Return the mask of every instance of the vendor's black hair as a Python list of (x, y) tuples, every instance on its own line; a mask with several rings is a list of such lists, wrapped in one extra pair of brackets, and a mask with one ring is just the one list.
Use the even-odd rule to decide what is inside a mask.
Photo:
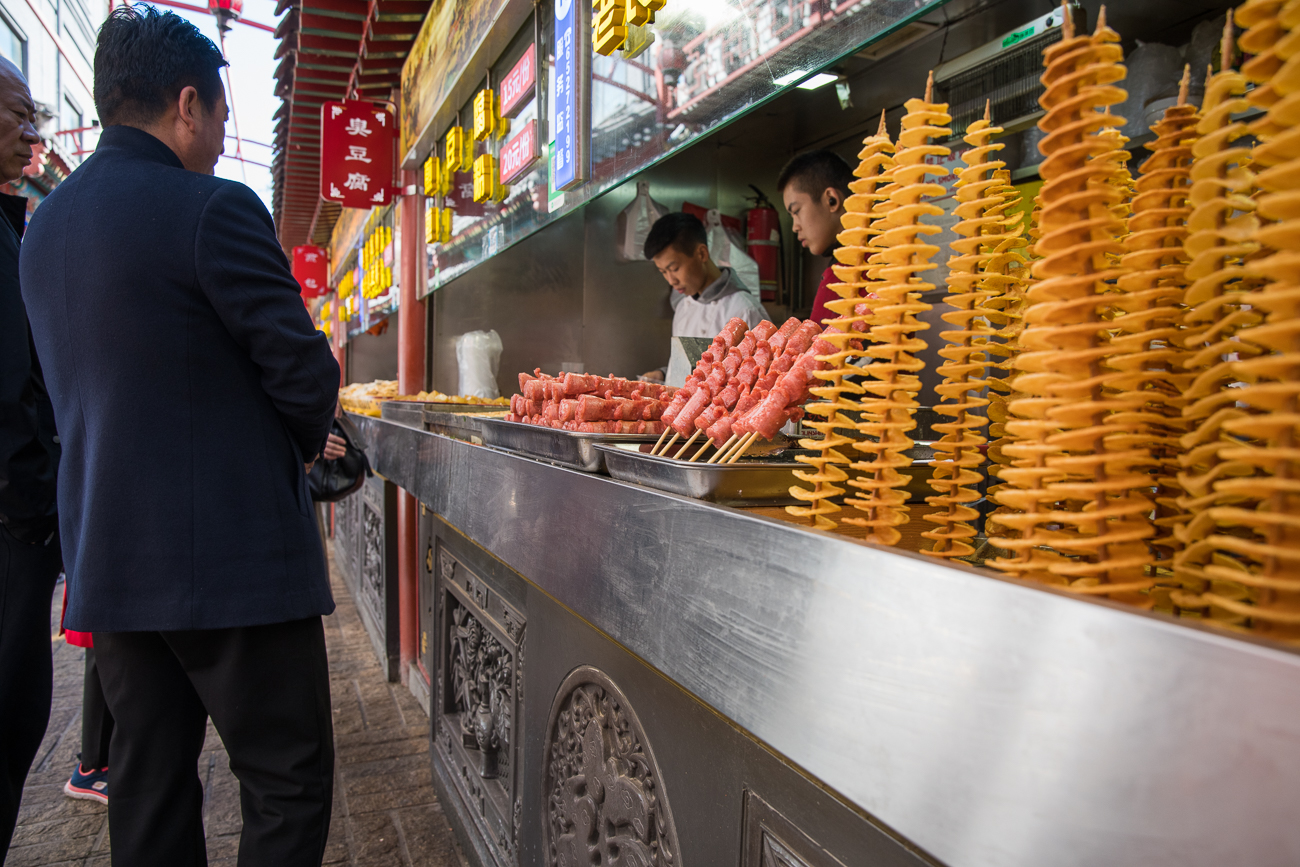
[(94, 60), (94, 102), (102, 124), (148, 124), (158, 119), (186, 86), (193, 86), (207, 109), (212, 110), (223, 91), (219, 70), (227, 64), (218, 48), (191, 23), (172, 12), (161, 13), (148, 5), (118, 6), (106, 19), (99, 32)]
[(668, 213), (656, 221), (648, 234), (644, 243), (644, 254), (647, 259), (652, 259), (669, 246), (673, 246), (681, 252), (689, 256), (701, 245), (707, 246), (707, 234), (703, 223), (695, 216), (682, 212)]
[(778, 191), (783, 192), (786, 187), (793, 183), (803, 192), (818, 200), (826, 188), (833, 188), (839, 191), (842, 203), (850, 194), (849, 185), (855, 178), (847, 162), (837, 154), (824, 150), (816, 150), (797, 155), (788, 162), (781, 171), (777, 183)]

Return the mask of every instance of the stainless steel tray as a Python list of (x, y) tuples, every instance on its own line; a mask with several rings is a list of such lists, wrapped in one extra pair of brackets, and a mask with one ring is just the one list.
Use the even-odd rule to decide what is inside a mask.
[[(483, 445), (482, 429), (480, 423), (487, 414), (479, 412), (451, 412), (426, 410), (423, 414), (424, 427), (431, 432)], [(505, 412), (501, 411), (500, 416), (504, 416)]]
[(385, 401), (380, 404), (381, 418), (406, 426), (420, 429), (424, 428), (424, 408), (422, 404), (405, 401)]
[(423, 428), (426, 423), (426, 413), (469, 413), (508, 412), (510, 407), (498, 404), (466, 404), (426, 402), (407, 400), (381, 400), (380, 405), (381, 418), (412, 427)]
[(627, 443), (631, 444), (654, 443), (659, 435), (636, 435), (579, 433), (493, 418), (482, 418), (477, 420), (481, 428), (484, 445), (497, 447), (581, 471), (595, 473), (605, 471), (604, 454), (596, 448), (598, 443)]
[(604, 455), (606, 468), (613, 478), (677, 494), (723, 505), (788, 504), (797, 502), (788, 492), (795, 480), (791, 472), (803, 465), (787, 461), (742, 461), (735, 464), (719, 464), (693, 463), (650, 455), (629, 447), (611, 444), (595, 445), (596, 450)]
[[(800, 502), (788, 492), (792, 485), (803, 484), (792, 475), (794, 469), (807, 469), (806, 465), (789, 460), (772, 461), (742, 460), (734, 464), (689, 463), (685, 461), (649, 455), (630, 446), (596, 445), (596, 449), (604, 454), (606, 469), (613, 478), (680, 495), (725, 505), (788, 505)], [(932, 467), (928, 459), (915, 459), (910, 472), (911, 480), (906, 489), (909, 503), (918, 503), (935, 493), (924, 480), (930, 478)]]

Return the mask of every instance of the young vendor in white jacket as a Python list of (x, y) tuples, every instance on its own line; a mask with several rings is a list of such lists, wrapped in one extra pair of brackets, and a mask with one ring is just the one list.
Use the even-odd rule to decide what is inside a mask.
[[(672, 333), (674, 337), (714, 338), (731, 318), (740, 318), (752, 327), (768, 317), (755, 295), (742, 283), (731, 268), (718, 268), (709, 253), (705, 228), (702, 222), (692, 215), (678, 212), (668, 214), (656, 221), (646, 238), (644, 249), (646, 258), (652, 260), (674, 291), (681, 294), (675, 306)], [(654, 381), (666, 381), (667, 385), (682, 386), (690, 372), (683, 356), (674, 353), (667, 368), (647, 372), (642, 378)]]

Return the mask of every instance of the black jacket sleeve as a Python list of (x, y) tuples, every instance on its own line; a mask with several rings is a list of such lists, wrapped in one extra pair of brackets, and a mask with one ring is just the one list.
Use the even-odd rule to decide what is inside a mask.
[[(17, 537), (26, 542), (43, 541), (53, 529), (56, 491), (57, 447), (53, 445), (52, 418), (29, 330), (27, 317), (17, 282), (16, 251), (5, 249), (0, 255), (13, 254), (13, 274), (0, 274), (0, 520)], [(7, 245), (11, 238), (5, 236), (0, 242)]]
[(331, 426), (340, 381), (339, 370), (324, 334), (316, 330), (299, 294), (299, 287), (275, 236), (272, 220), (261, 200), (247, 187), (233, 183), (225, 185), (211, 197), (200, 218), (196, 243), (196, 263), (200, 285), (229, 332), (262, 370), (262, 384), (307, 461), (320, 454)]

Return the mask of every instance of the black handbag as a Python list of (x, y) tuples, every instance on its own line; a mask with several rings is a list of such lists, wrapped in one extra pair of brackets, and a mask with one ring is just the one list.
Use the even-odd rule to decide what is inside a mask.
[(346, 453), (341, 457), (332, 461), (318, 458), (308, 476), (310, 496), (314, 502), (334, 502), (344, 499), (360, 488), (367, 476), (373, 475), (365, 453), (358, 446), (361, 438), (351, 421), (344, 416), (333, 420), (331, 432), (341, 437), (346, 442)]

